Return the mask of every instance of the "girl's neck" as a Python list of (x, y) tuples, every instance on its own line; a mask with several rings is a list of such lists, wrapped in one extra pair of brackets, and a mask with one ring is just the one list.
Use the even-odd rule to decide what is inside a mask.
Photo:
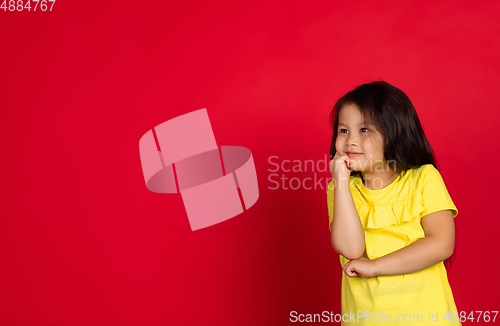
[(382, 189), (386, 187), (392, 183), (400, 174), (388, 168), (383, 171), (373, 171), (365, 172), (361, 171), (362, 181), (363, 179), (363, 184), (367, 189), (372, 190), (377, 190)]

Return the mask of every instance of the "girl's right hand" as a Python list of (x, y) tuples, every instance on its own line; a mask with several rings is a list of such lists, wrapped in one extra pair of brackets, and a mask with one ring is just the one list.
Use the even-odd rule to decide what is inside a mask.
[(332, 177), (336, 188), (341, 182), (344, 182), (348, 185), (349, 180), (351, 171), (349, 168), (349, 158), (347, 154), (343, 153), (336, 152), (334, 158), (330, 161), (329, 166)]

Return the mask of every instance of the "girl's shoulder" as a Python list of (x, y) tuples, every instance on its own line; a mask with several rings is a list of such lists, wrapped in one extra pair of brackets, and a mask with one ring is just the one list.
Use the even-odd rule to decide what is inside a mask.
[(425, 164), (413, 170), (418, 171), (420, 171), (426, 173), (429, 171), (438, 171), (434, 166), (433, 164)]
[(417, 168), (409, 170), (408, 177), (410, 180), (410, 184), (420, 188), (424, 187), (428, 184), (431, 183), (442, 182), (442, 177), (440, 173), (433, 164), (426, 164)]
[(416, 168), (410, 169), (404, 172), (404, 177), (401, 179), (407, 179), (414, 180), (416, 181), (424, 178), (428, 175), (434, 175), (440, 172), (431, 164), (426, 164)]

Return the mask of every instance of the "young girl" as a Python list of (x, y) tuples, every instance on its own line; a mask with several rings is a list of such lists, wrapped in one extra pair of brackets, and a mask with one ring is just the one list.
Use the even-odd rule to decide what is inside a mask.
[(329, 185), (327, 194), (332, 246), (339, 255), (343, 271), (341, 296), (342, 314), (342, 325), (379, 325), (384, 322), (408, 325), (461, 325), (443, 262), (453, 254), (455, 235), (454, 219), (458, 212), (436, 167), (433, 151), (423, 131), (416, 111), (407, 95), (397, 88), (383, 81), (362, 85), (344, 95), (336, 103), (332, 111), (333, 136), (330, 153), (330, 169), (333, 179)]

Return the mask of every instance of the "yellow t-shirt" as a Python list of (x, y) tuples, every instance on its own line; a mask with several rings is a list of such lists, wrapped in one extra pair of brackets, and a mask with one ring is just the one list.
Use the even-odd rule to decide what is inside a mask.
[[(403, 275), (379, 276), (365, 279), (361, 277), (349, 277), (342, 272), (342, 281), (341, 298), (343, 321), (341, 325), (379, 325), (392, 319), (391, 324), (418, 325), (461, 325), (443, 262), (440, 262), (423, 270)], [(364, 229), (366, 250), (364, 255), (371, 260), (381, 257), (409, 245), (426, 236), (419, 220), (425, 215), (442, 210), (451, 210), (454, 218), (458, 213), (439, 172), (432, 164), (427, 164), (415, 169), (408, 170), (404, 175), (400, 174), (391, 184), (381, 189), (371, 190), (364, 186), (359, 176), (351, 176), (349, 185), (355, 206)], [(330, 226), (333, 219), (334, 191), (333, 181), (329, 184), (327, 196)], [(349, 261), (340, 254), (340, 261), (343, 268)]]

